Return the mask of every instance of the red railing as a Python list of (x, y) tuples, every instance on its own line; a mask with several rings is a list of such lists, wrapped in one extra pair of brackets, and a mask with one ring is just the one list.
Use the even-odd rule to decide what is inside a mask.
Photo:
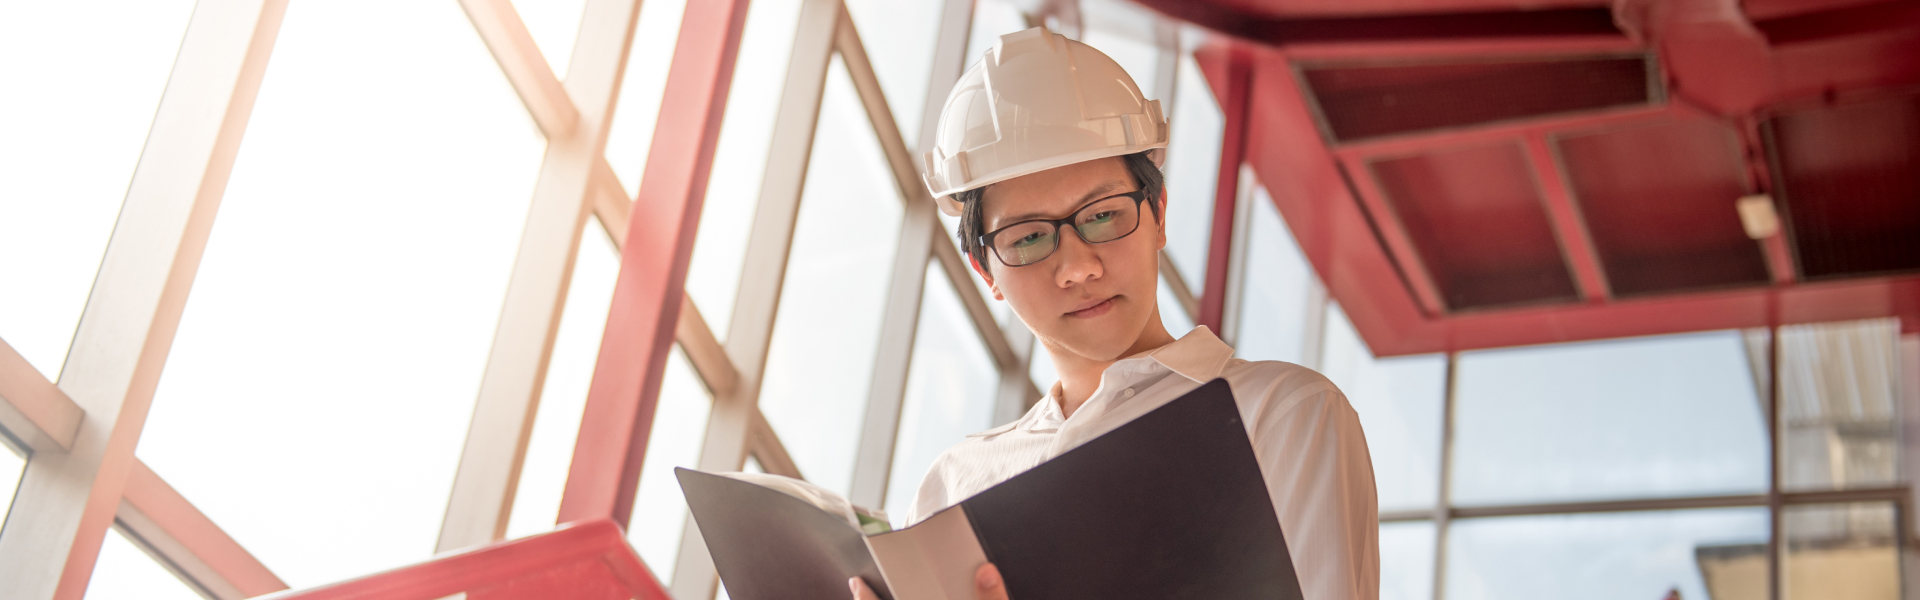
[(271, 600), (436, 600), (465, 592), (467, 600), (575, 599), (580, 600), (672, 600), (625, 539), (621, 529), (610, 519), (596, 519), (565, 524), (555, 531), (436, 557), (429, 561), (381, 573), (306, 590), (288, 591), (262, 597)]

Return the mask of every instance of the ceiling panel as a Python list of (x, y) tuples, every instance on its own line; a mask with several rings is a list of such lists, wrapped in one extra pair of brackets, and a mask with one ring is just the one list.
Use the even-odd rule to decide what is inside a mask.
[(1920, 95), (1910, 94), (1868, 102), (1852, 103), (1780, 115), (1767, 122), (1771, 151), (1775, 158), (1779, 200), (1786, 206), (1787, 220), (1803, 277), (1815, 279), (1920, 271)]
[(1556, 141), (1562, 166), (1614, 294), (1620, 296), (1769, 283), (1769, 274), (1760, 246), (1746, 235), (1735, 209), (1736, 199), (1746, 193), (1744, 158), (1735, 132), (1721, 123), (1704, 120), (1687, 120), (1657, 125), (1566, 137)]
[(1474, 309), (1577, 299), (1576, 290), (1520, 145), (1500, 144), (1374, 161), (1370, 166), (1379, 186), (1417, 250), (1449, 310)]
[(1367, 65), (1303, 65), (1301, 74), (1323, 117), (1323, 126), (1334, 139), (1348, 141), (1453, 128), (1613, 107), (1644, 105), (1657, 101), (1660, 92), (1650, 83), (1648, 56), (1638, 54), (1625, 56), (1596, 56), (1496, 61), (1478, 60), (1443, 63)]
[(1246, 13), (1274, 17), (1398, 14), (1419, 13), (1512, 11), (1578, 7), (1604, 7), (1610, 4), (1607, 0), (1217, 0), (1214, 4)]

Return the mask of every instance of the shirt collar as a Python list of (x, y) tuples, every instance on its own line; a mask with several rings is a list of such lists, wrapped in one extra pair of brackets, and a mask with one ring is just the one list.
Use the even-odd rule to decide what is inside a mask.
[(1235, 350), (1226, 344), (1203, 325), (1196, 327), (1176, 341), (1149, 352), (1145, 355), (1175, 372), (1198, 383), (1204, 383), (1219, 377)]
[[(1179, 339), (1162, 347), (1117, 362), (1108, 369), (1148, 370), (1155, 363), (1198, 383), (1204, 383), (1219, 377), (1235, 350), (1223, 342), (1205, 326), (1197, 326)], [(1058, 399), (1062, 394), (1061, 384), (1056, 380), (1047, 393), (1027, 415), (1024, 430), (1037, 432), (1058, 429), (1065, 419), (1058, 405)]]

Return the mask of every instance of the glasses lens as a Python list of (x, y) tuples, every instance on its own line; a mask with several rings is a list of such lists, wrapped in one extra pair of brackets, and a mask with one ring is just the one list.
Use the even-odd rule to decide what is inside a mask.
[(1116, 196), (1099, 201), (1084, 208), (1075, 215), (1074, 224), (1082, 238), (1089, 243), (1099, 243), (1111, 241), (1125, 236), (1133, 232), (1138, 223), (1138, 205), (1132, 197), (1124, 196)]
[(1057, 231), (1051, 224), (1042, 222), (1027, 222), (1012, 226), (999, 232), (994, 239), (994, 249), (1002, 261), (1011, 266), (1023, 266), (1043, 260), (1053, 252), (1057, 245), (1058, 237)]

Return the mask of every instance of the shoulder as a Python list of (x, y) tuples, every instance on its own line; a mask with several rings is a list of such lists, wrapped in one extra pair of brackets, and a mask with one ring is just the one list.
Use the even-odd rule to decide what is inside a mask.
[(1343, 392), (1329, 379), (1320, 373), (1300, 365), (1278, 361), (1248, 361), (1236, 358), (1229, 361), (1220, 376), (1227, 379), (1244, 413), (1258, 422), (1265, 423), (1294, 414), (1304, 408), (1309, 412), (1323, 414), (1330, 412), (1352, 414), (1353, 410)]

